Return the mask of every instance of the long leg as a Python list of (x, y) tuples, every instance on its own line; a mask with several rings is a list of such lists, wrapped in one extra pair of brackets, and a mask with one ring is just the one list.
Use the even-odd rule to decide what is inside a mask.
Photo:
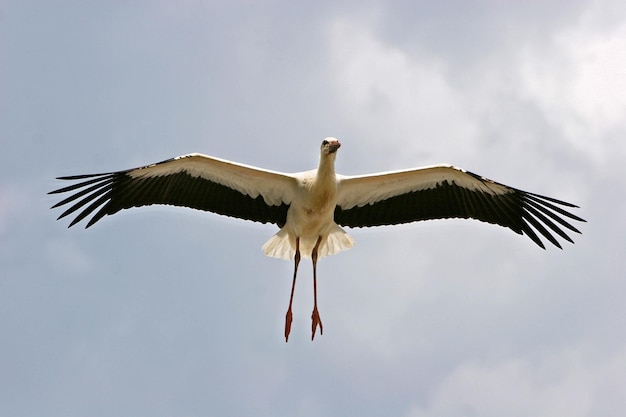
[(294, 271), (291, 291), (289, 305), (288, 310), (286, 314), (285, 331), (285, 337), (287, 343), (290, 332), (292, 321), (292, 306), (295, 287), (298, 268), (299, 263), (301, 258), (299, 247), (299, 237), (296, 237), (296, 250), (294, 259), (295, 261)]
[(316, 331), (318, 324), (320, 328), (320, 335), (324, 334), (323, 333), (323, 326), (318, 312), (317, 305), (317, 296), (316, 273), (316, 267), (318, 256), (318, 251), (322, 238), (320, 235), (314, 247), (311, 255), (313, 264), (313, 276), (314, 298), (314, 307), (311, 318), (312, 318), (312, 339), (313, 341)]

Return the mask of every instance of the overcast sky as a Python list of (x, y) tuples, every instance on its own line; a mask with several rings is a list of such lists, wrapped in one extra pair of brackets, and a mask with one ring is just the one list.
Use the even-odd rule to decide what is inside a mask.
[[(626, 9), (622, 1), (285, 2), (279, 1), (6, 1), (0, 2), (0, 416), (277, 416), (609, 416), (622, 417), (626, 409)], [(319, 262), (318, 299), (325, 334), (310, 342), (311, 264), (302, 262), (294, 304), (294, 321), (288, 345), (283, 332), (293, 263), (264, 257), (260, 248), (277, 228), (180, 208), (156, 207), (128, 210), (104, 219), (88, 230), (55, 220), (61, 211), (48, 209), (60, 199), (45, 193), (63, 185), (54, 177), (131, 168), (195, 151), (269, 169), (292, 172), (314, 168), (321, 139), (328, 135), (338, 137), (343, 145), (336, 160), (339, 173), (359, 174), (448, 162), (506, 184), (578, 204), (575, 214), (587, 219), (573, 245), (541, 250), (531, 240), (502, 228), (473, 221), (452, 220), (352, 231), (356, 244), (353, 249)]]

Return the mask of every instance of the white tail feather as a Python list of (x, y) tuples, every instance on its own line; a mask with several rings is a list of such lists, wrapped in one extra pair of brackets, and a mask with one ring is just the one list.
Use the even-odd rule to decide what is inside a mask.
[[(294, 259), (295, 253), (295, 239), (290, 239), (289, 233), (284, 229), (282, 229), (271, 238), (264, 244), (262, 248), (266, 256), (289, 260)], [(352, 247), (355, 243), (352, 237), (341, 228), (335, 224), (324, 240), (322, 241), (318, 250), (318, 258), (320, 258), (346, 250)], [(316, 239), (310, 239), (300, 238), (300, 249), (301, 257), (306, 259), (311, 258), (311, 253), (316, 242)]]
[(283, 229), (281, 229), (264, 244), (262, 248), (266, 256), (278, 258), (283, 259), (293, 259), (295, 255), (295, 240), (292, 245), (290, 241), (289, 235), (287, 231)]

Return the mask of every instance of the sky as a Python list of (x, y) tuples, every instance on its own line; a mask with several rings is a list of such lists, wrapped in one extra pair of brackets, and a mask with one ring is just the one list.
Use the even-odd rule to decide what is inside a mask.
[[(626, 411), (626, 139), (626, 9), (621, 1), (301, 1), (115, 1), (101, 2), (4, 0), (0, 10), (0, 416), (337, 416), (623, 416)], [(90, 229), (55, 220), (61, 211), (49, 209), (60, 198), (46, 193), (64, 185), (54, 177), (133, 168), (186, 153), (199, 152), (272, 170), (296, 172), (316, 167), (320, 141), (329, 135), (341, 139), (336, 170), (347, 176), (447, 162), (515, 187), (578, 204), (573, 213), (586, 219), (572, 243), (542, 250), (529, 239), (499, 227), (468, 220), (442, 220), (390, 227), (348, 230), (357, 242), (351, 250), (321, 260), (318, 266), (318, 302), (325, 333), (311, 342), (312, 276), (310, 262), (301, 263), (289, 343), (284, 343), (283, 330), (293, 263), (262, 256), (261, 246), (277, 228), (182, 208), (156, 207), (127, 210), (105, 218)]]

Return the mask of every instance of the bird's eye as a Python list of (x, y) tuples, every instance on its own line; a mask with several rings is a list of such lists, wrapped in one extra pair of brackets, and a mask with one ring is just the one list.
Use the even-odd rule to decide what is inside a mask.
[(325, 140), (323, 140), (322, 145), (323, 146), (325, 146), (329, 144), (329, 141)]

